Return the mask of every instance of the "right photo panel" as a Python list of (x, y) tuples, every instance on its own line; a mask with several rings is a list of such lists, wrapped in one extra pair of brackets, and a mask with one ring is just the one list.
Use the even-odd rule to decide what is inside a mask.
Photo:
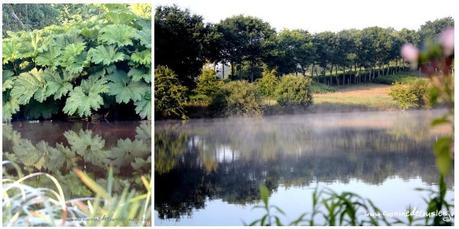
[(452, 1), (420, 2), (415, 5), (407, 2), (389, 3), (385, 1), (295, 1), (202, 1), (156, 0), (154, 10), (154, 226), (369, 226), (454, 225), (454, 23)]

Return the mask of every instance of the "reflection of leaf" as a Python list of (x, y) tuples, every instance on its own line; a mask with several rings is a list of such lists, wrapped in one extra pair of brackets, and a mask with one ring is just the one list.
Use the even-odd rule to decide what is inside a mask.
[(137, 139), (142, 140), (146, 142), (150, 142), (151, 138), (151, 126), (150, 122), (143, 122), (137, 127), (136, 128), (136, 134), (135, 139)]
[(49, 160), (47, 166), (48, 170), (52, 171), (56, 171), (64, 169), (68, 170), (74, 167), (75, 165), (73, 162), (74, 156), (75, 158), (75, 153), (67, 147), (59, 143), (57, 145), (56, 143), (56, 148), (51, 148), (49, 152)]
[(42, 155), (37, 149), (31, 142), (30, 140), (24, 140), (13, 146), (13, 151), (22, 164), (24, 164), (26, 167), (33, 168), (35, 167), (37, 162), (42, 158)]
[(92, 131), (88, 130), (81, 130), (77, 133), (73, 131), (68, 131), (64, 133), (64, 135), (70, 145), (71, 150), (77, 154), (81, 156), (87, 161), (95, 165), (101, 165), (105, 164), (108, 156), (108, 151), (104, 150), (105, 145), (105, 141), (101, 137), (97, 135), (93, 135)]
[(137, 170), (147, 166), (150, 167), (151, 161), (151, 157), (148, 157), (147, 160), (145, 160), (141, 158), (135, 158), (134, 162), (131, 162), (131, 165), (133, 169)]
[(138, 140), (133, 141), (129, 139), (119, 139), (116, 146), (112, 148), (112, 154), (114, 161), (114, 165), (121, 167), (129, 164), (136, 158), (143, 158), (151, 154), (149, 145), (147, 145), (144, 141)]

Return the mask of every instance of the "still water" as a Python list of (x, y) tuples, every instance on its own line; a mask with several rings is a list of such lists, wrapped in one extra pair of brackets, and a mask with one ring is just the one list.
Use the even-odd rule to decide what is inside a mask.
[[(430, 124), (432, 119), (442, 114), (442, 110), (426, 111), (341, 113), (273, 116), (261, 118), (239, 118), (190, 120), (186, 122), (170, 121), (157, 121), (155, 125), (155, 225), (241, 225), (260, 218), (264, 211), (251, 209), (260, 203), (258, 190), (259, 184), (264, 184), (271, 190), (270, 203), (278, 206), (286, 212), (285, 222), (289, 222), (300, 215), (311, 210), (311, 195), (315, 188), (330, 188), (336, 191), (351, 191), (371, 200), (385, 212), (402, 212), (409, 206), (423, 210), (427, 207), (422, 198), (428, 195), (414, 188), (436, 188), (437, 174), (432, 149), (432, 145), (438, 137), (452, 131), (447, 128), (431, 129)], [(448, 200), (453, 198), (453, 175), (446, 177), (449, 189)]]
[[(72, 171), (75, 167), (86, 172), (102, 186), (106, 187), (109, 166), (113, 168), (114, 180), (113, 193), (121, 193), (125, 186), (143, 193), (145, 189), (139, 178), (143, 175), (150, 177), (151, 171), (151, 126), (149, 121), (131, 121), (106, 123), (102, 122), (58, 122), (44, 121), (39, 123), (15, 122), (11, 124), (3, 124), (3, 159), (16, 163), (21, 169), (23, 174), (28, 174), (36, 172), (45, 172), (55, 176), (63, 188), (65, 196), (69, 198), (76, 198), (94, 195), (76, 176)], [(45, 177), (41, 176), (30, 180), (27, 184), (36, 187), (54, 187), (50, 180)], [(4, 166), (4, 177), (18, 174), (10, 167)]]

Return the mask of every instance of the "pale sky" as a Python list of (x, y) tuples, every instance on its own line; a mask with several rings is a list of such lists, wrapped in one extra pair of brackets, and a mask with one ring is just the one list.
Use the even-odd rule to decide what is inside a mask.
[(154, 6), (175, 4), (182, 8), (188, 8), (192, 13), (200, 15), (204, 17), (205, 22), (217, 23), (223, 19), (232, 16), (240, 14), (254, 16), (258, 17), (268, 22), (278, 31), (284, 28), (293, 29), (305, 29), (311, 32), (332, 31), (336, 31), (353, 28), (359, 29), (371, 26), (390, 27), (397, 29), (405, 28), (417, 30), (423, 23), (427, 21), (449, 16), (454, 16), (454, 8), (458, 8), (457, 4), (455, 0), (335, 0), (239, 0), (153, 0)]

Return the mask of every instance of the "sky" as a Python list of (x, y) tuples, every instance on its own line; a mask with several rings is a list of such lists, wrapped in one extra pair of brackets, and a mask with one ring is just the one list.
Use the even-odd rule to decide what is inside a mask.
[(193, 13), (204, 17), (205, 22), (217, 23), (223, 19), (232, 16), (240, 14), (254, 16), (258, 17), (268, 22), (278, 31), (285, 28), (292, 29), (305, 29), (311, 32), (333, 31), (337, 31), (354, 28), (359, 29), (372, 26), (389, 27), (397, 29), (407, 28), (416, 30), (427, 21), (454, 15), (454, 9), (457, 5), (454, 0), (361, 0), (241, 0), (154, 0), (154, 6), (175, 4), (183, 9), (187, 8)]

